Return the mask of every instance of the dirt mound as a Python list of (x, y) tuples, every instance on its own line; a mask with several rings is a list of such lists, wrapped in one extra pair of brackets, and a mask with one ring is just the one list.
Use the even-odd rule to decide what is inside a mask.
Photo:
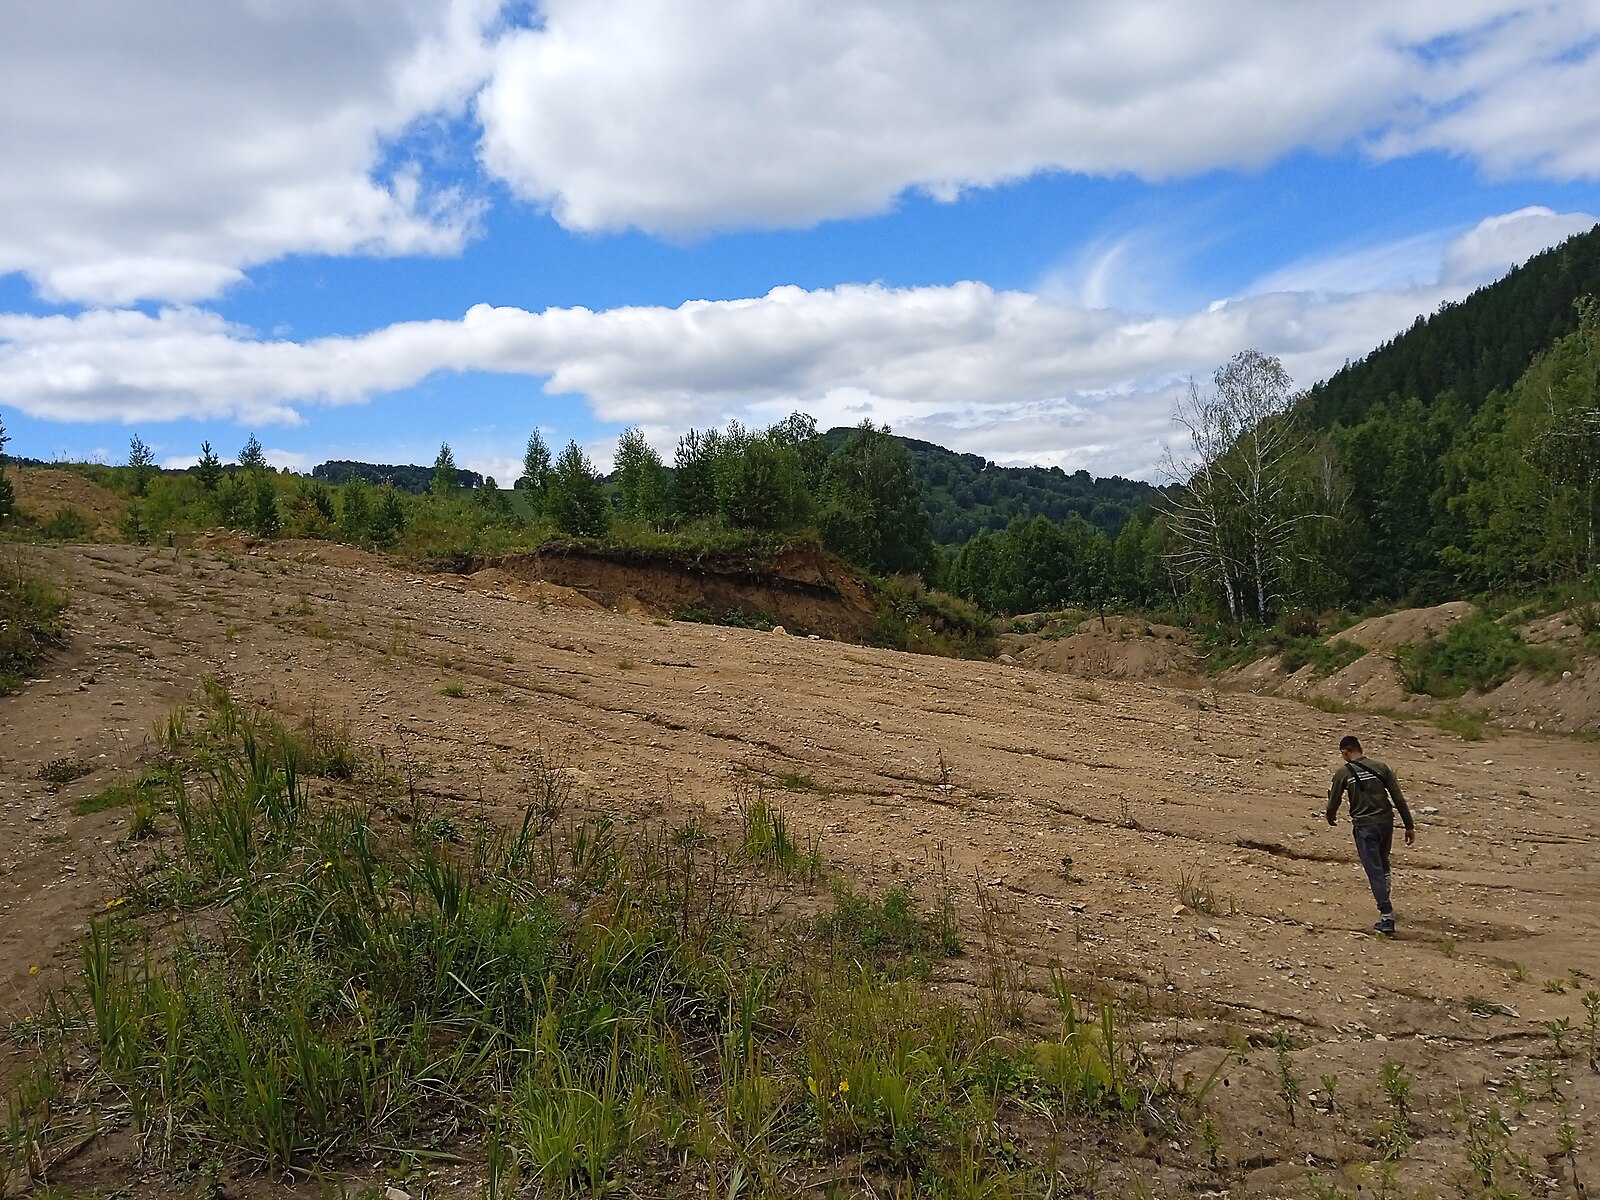
[[(1333, 637), (1368, 648), (1368, 653), (1325, 678), (1318, 678), (1310, 663), (1289, 674), (1276, 654), (1224, 672), (1218, 682), (1228, 689), (1314, 701), (1332, 701), (1364, 709), (1426, 714), (1439, 708), (1440, 702), (1408, 691), (1394, 652), (1429, 640), (1478, 610), (1470, 602), (1456, 601), (1428, 608), (1412, 609), (1369, 619)], [(1528, 643), (1554, 645), (1572, 653), (1572, 666), (1556, 675), (1521, 670), (1488, 693), (1469, 693), (1452, 703), (1481, 713), (1502, 726), (1545, 732), (1574, 733), (1600, 729), (1600, 659), (1582, 649), (1582, 627), (1571, 612), (1540, 617), (1517, 629)]]
[(1442, 633), (1453, 624), (1476, 613), (1476, 606), (1466, 601), (1454, 601), (1427, 608), (1410, 609), (1365, 620), (1336, 636), (1370, 649), (1390, 648), (1421, 643)]
[(127, 507), (126, 499), (74, 470), (67, 468), (9, 467), (6, 472), (14, 486), (19, 512), (38, 523), (48, 521), (69, 505), (83, 515), (91, 526), (83, 541), (120, 541), (119, 525)]
[(544, 581), (521, 578), (499, 567), (489, 567), (457, 580), (473, 590), (496, 596), (547, 606), (551, 605), (576, 609), (600, 610), (602, 606), (594, 600), (573, 589)]
[(1180, 628), (1124, 617), (1096, 618), (1081, 621), (1070, 636), (1052, 639), (1023, 635), (1013, 638), (1007, 648), (1020, 663), (1040, 669), (1092, 678), (1146, 679), (1190, 676), (1195, 673), (1197, 661), (1189, 634)]
[(1218, 682), (1229, 689), (1284, 696), (1307, 701), (1317, 700), (1332, 701), (1360, 708), (1394, 710), (1404, 708), (1411, 697), (1392, 657), (1382, 652), (1370, 652), (1327, 677), (1319, 678), (1309, 663), (1291, 674), (1285, 671), (1278, 656), (1266, 657), (1223, 673)]
[(528, 554), (518, 554), (468, 563), (471, 578), (495, 571), (494, 579), (553, 585), (582, 597), (597, 606), (633, 614), (659, 616), (691, 609), (718, 616), (731, 612), (763, 614), (793, 632), (815, 633), (834, 640), (867, 641), (877, 624), (876, 606), (866, 581), (809, 546), (760, 563), (740, 558), (692, 558), (665, 552), (605, 550), (562, 544)]

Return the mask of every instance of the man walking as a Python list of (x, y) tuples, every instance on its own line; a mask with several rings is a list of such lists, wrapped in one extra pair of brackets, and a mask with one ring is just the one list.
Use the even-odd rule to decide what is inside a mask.
[(1392, 770), (1382, 762), (1364, 757), (1359, 739), (1347, 734), (1339, 744), (1344, 763), (1333, 776), (1326, 813), (1328, 824), (1333, 827), (1344, 793), (1349, 792), (1349, 810), (1358, 857), (1367, 875), (1380, 915), (1373, 929), (1382, 935), (1393, 936), (1396, 928), (1390, 893), (1390, 854), (1393, 837), (1393, 809), (1397, 807), (1404, 825), (1406, 845), (1414, 844), (1415, 828), (1410, 811)]

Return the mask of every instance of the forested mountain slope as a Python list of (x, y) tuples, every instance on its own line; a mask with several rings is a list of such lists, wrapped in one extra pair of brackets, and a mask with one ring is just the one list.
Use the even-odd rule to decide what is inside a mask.
[[(936, 544), (956, 547), (980, 532), (1002, 530), (1016, 518), (1042, 516), (1063, 523), (1075, 515), (1106, 534), (1113, 535), (1140, 506), (1160, 496), (1159, 490), (1148, 482), (1117, 477), (1095, 477), (1082, 470), (1070, 474), (1057, 467), (1003, 467), (976, 455), (959, 453), (926, 441), (900, 437), (910, 456), (915, 474), (922, 485), (923, 503), (930, 516), (929, 532)], [(835, 427), (824, 436), (830, 449), (843, 442), (852, 430)]]
[(1393, 397), (1429, 400), (1447, 391), (1468, 411), (1475, 410), (1493, 390), (1510, 388), (1529, 367), (1536, 356), (1579, 326), (1575, 301), (1586, 295), (1600, 295), (1600, 226), (1541, 253), (1457, 304), (1448, 304), (1430, 318), (1419, 317), (1409, 329), (1310, 389), (1303, 402), (1304, 416), (1317, 428), (1356, 424), (1366, 418), (1373, 406)]

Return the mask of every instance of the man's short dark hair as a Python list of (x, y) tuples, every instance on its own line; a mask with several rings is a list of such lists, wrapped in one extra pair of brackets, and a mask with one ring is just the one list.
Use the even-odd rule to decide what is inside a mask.
[(1349, 751), (1353, 751), (1360, 752), (1362, 748), (1360, 741), (1355, 735), (1347, 735), (1341, 739), (1339, 746), (1340, 752)]

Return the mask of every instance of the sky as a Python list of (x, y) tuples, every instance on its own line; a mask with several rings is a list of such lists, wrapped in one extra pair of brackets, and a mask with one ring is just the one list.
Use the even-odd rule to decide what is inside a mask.
[(254, 432), (275, 464), (303, 470), (331, 458), (428, 463), (447, 441), (458, 463), (512, 483), (532, 429), (557, 448), (574, 439), (605, 469), (620, 430), (636, 424), (667, 458), (684, 429), (811, 413), (823, 427), (866, 421), (1004, 463), (1035, 463), (1157, 480), (1175, 395), (1247, 347), (1278, 356), (1302, 388), (1543, 249), (1594, 226), (1600, 211), (1600, 5), (1593, 0), (1208, 0), (806, 0), (83, 0), (11, 6), (0, 50), (0, 411), (15, 456), (124, 462), (135, 434), (168, 466), (193, 462), (203, 439), (231, 458)]

